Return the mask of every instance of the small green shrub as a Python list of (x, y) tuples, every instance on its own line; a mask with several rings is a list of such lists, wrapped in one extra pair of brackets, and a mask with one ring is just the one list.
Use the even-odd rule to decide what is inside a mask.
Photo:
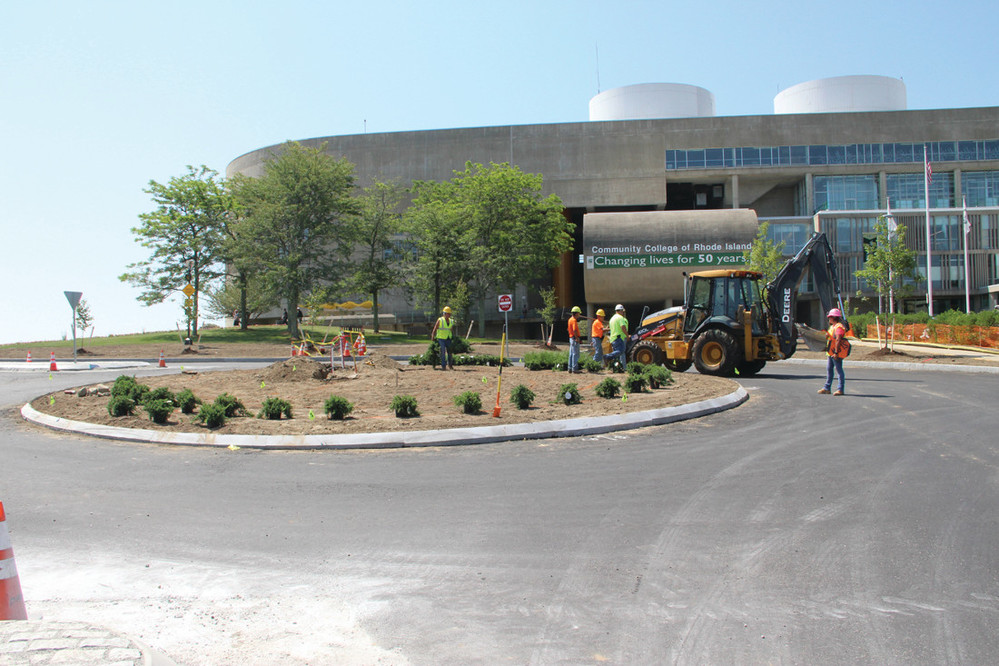
[(324, 404), (324, 410), (329, 420), (342, 420), (353, 411), (354, 405), (345, 398), (333, 395), (328, 398)]
[(265, 418), (269, 420), (281, 420), (282, 413), (287, 419), (292, 419), (292, 406), (289, 401), (274, 397), (270, 397), (263, 401), (261, 410), (258, 414), (258, 418)]
[(595, 391), (597, 396), (603, 398), (613, 398), (619, 395), (621, 390), (621, 383), (611, 377), (607, 377), (596, 386)]
[(145, 404), (147, 402), (155, 400), (168, 400), (176, 408), (177, 404), (176, 398), (173, 392), (167, 387), (161, 387), (147, 391), (142, 397), (142, 403)]
[(655, 389), (669, 385), (673, 382), (672, 373), (669, 369), (663, 366), (651, 365), (646, 368), (644, 373), (649, 383), (650, 388)]
[(578, 404), (582, 403), (582, 397), (579, 391), (577, 384), (573, 383), (568, 384), (563, 384), (560, 388), (556, 400), (562, 402), (567, 405)]
[(481, 411), (482, 401), (479, 393), (472, 391), (466, 391), (454, 397), (453, 400), (455, 405), (461, 407), (465, 414), (476, 414)]
[(524, 410), (529, 408), (535, 398), (535, 394), (525, 385), (522, 384), (515, 387), (510, 394), (510, 402), (516, 405), (518, 409)]
[(216, 402), (214, 403), (206, 404), (202, 406), (195, 418), (209, 428), (214, 429), (225, 425), (227, 419), (225, 406)]
[(629, 373), (625, 381), (625, 385), (627, 388), (628, 393), (640, 393), (644, 391), (648, 384), (648, 380), (646, 374), (633, 374)]
[(136, 404), (140, 404), (146, 393), (150, 391), (148, 385), (138, 383), (134, 376), (120, 375), (111, 386), (111, 397), (120, 396), (129, 398)]
[(215, 404), (223, 408), (226, 417), (229, 418), (237, 416), (244, 416), (248, 414), (243, 403), (234, 396), (224, 393), (216, 397)]
[(176, 401), (183, 414), (192, 414), (197, 406), (202, 404), (202, 401), (194, 395), (191, 389), (184, 389), (176, 395)]
[(175, 408), (174, 402), (170, 399), (163, 398), (157, 399), (151, 399), (147, 398), (143, 403), (143, 407), (153, 422), (158, 424), (162, 424), (166, 423), (168, 418)]
[(417, 409), (417, 401), (415, 397), (407, 395), (397, 395), (393, 397), (390, 407), (398, 418), (404, 418), (420, 416)]
[(135, 402), (130, 398), (125, 395), (112, 395), (108, 402), (107, 409), (109, 414), (114, 417), (121, 417), (131, 415), (135, 408)]
[(588, 356), (580, 356), (579, 363), (580, 369), (592, 373), (598, 373), (603, 369), (602, 362), (594, 361), (592, 357)]

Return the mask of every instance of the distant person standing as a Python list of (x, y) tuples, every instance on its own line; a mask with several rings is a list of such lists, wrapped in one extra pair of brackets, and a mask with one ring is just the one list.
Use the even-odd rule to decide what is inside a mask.
[(288, 317), (287, 308), (283, 309), (283, 313), (279, 321), (280, 325), (286, 325), (288, 322)]
[(615, 306), (615, 315), (611, 317), (609, 324), (610, 330), (610, 340), (612, 351), (605, 358), (609, 365), (613, 368), (613, 362), (617, 361), (620, 365), (622, 372), (626, 371), (626, 348), (628, 332), (628, 322), (624, 315), (625, 309), (622, 303)]
[(598, 363), (602, 363), (603, 359), (603, 342), (605, 326), (604, 320), (605, 312), (602, 308), (596, 311), (596, 317), (591, 326), (590, 335), (591, 343), (594, 349), (593, 356), (593, 360)]
[(431, 332), (431, 339), (436, 340), (439, 346), (441, 369), (446, 371), (450, 367), (453, 371), (454, 367), (454, 362), (453, 353), (451, 347), (454, 321), (451, 317), (452, 309), (448, 306), (443, 308), (442, 315), (436, 322)]
[(844, 396), (845, 384), (845, 377), (843, 367), (843, 360), (849, 352), (849, 342), (845, 340), (846, 329), (842, 322), (842, 313), (840, 309), (834, 308), (828, 312), (827, 317), (829, 327), (826, 333), (827, 337), (827, 379), (823, 387), (818, 390), (818, 394), (829, 394), (834, 376), (834, 370), (838, 375), (838, 387), (833, 396)]
[(580, 307), (574, 306), (571, 310), (571, 312), (567, 327), (569, 339), (569, 346), (568, 369), (568, 373), (579, 373), (580, 338), (579, 319), (581, 312)]

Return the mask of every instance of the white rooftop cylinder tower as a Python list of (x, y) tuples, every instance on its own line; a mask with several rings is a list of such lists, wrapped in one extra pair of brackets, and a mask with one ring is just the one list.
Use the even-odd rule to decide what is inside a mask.
[(902, 80), (884, 76), (864, 75), (857, 75), (819, 79), (798, 84), (785, 89), (774, 97), (774, 114), (826, 113), (906, 110), (907, 104), (905, 84)]
[(710, 117), (715, 115), (715, 99), (713, 94), (706, 89), (691, 85), (671, 83), (646, 83), (615, 88), (602, 92), (591, 98), (589, 105), (589, 120), (597, 121), (698, 117)]

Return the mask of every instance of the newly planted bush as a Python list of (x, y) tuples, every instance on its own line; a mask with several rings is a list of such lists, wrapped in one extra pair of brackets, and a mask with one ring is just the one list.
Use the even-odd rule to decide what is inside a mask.
[(108, 402), (107, 409), (109, 414), (114, 417), (121, 417), (133, 414), (135, 406), (135, 402), (130, 398), (124, 395), (112, 395)]
[(647, 388), (648, 380), (645, 374), (633, 374), (629, 373), (625, 381), (628, 393), (641, 393)]
[(673, 382), (672, 373), (668, 368), (656, 365), (649, 365), (646, 369), (644, 373), (649, 383), (650, 388), (655, 389), (666, 386)]
[(248, 413), (243, 403), (234, 396), (224, 393), (216, 397), (215, 404), (223, 408), (226, 417), (229, 418), (236, 416), (244, 416)]
[(354, 405), (345, 398), (333, 395), (328, 398), (324, 404), (324, 410), (329, 420), (342, 420), (353, 411)]
[(464, 414), (477, 414), (481, 409), (482, 404), (480, 394), (472, 391), (466, 391), (461, 394), (454, 396), (453, 400), (456, 406), (462, 407)]
[(404, 418), (420, 416), (417, 410), (417, 401), (415, 397), (407, 395), (397, 395), (393, 397), (390, 407), (398, 418)]
[(525, 385), (522, 384), (515, 387), (510, 394), (510, 402), (516, 405), (518, 409), (524, 410), (529, 408), (535, 398), (535, 394)]
[(146, 392), (142, 397), (142, 403), (144, 404), (149, 401), (156, 400), (169, 400), (173, 406), (177, 406), (176, 398), (172, 391), (166, 387), (160, 387)]
[(190, 389), (184, 389), (176, 395), (176, 401), (183, 414), (189, 414), (193, 413), (197, 405), (201, 405), (202, 401), (194, 395)]
[(227, 419), (225, 407), (216, 402), (208, 404), (202, 406), (195, 418), (208, 427), (213, 429), (225, 425)]
[(274, 397), (270, 397), (263, 401), (261, 410), (258, 414), (258, 418), (265, 418), (269, 420), (281, 420), (282, 413), (287, 419), (292, 419), (292, 406), (289, 401)]
[(146, 399), (143, 403), (143, 407), (153, 422), (158, 424), (162, 424), (166, 423), (168, 418), (175, 408), (173, 400), (163, 398), (157, 399)]
[(116, 379), (111, 388), (111, 397), (120, 396), (129, 398), (136, 404), (140, 404), (144, 396), (150, 390), (148, 385), (138, 383), (134, 376), (121, 375)]
[(564, 384), (560, 387), (558, 397), (557, 395), (556, 400), (560, 401), (567, 405), (578, 404), (582, 402), (582, 397), (579, 391), (577, 384), (572, 383), (570, 384)]
[(607, 377), (595, 387), (595, 392), (598, 397), (607, 398), (613, 398), (619, 395), (621, 390), (621, 383), (611, 377)]

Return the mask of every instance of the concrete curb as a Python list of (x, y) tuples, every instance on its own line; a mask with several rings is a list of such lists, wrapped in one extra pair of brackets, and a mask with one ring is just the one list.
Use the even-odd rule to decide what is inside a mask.
[(591, 435), (665, 424), (699, 417), (733, 408), (748, 400), (749, 394), (743, 387), (727, 395), (682, 406), (600, 417), (441, 430), (347, 434), (270, 436), (258, 435), (230, 435), (206, 433), (177, 433), (99, 425), (59, 418), (37, 412), (28, 402), (21, 410), (22, 417), (29, 421), (52, 429), (117, 440), (177, 445), (269, 449), (360, 449), (422, 447), (480, 444), (503, 441)]

